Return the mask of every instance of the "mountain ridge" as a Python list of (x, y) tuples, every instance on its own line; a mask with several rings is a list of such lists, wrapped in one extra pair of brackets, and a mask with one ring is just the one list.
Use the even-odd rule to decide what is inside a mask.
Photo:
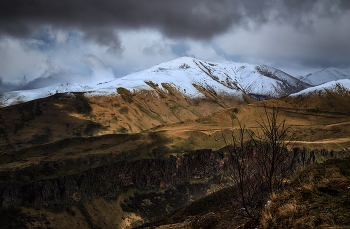
[(329, 81), (327, 82), (320, 85), (319, 85), (305, 89), (299, 92), (289, 95), (289, 97), (305, 96), (320, 95), (331, 91), (340, 94), (342, 94), (342, 90), (349, 91), (350, 89), (350, 79), (339, 79), (341, 80)]
[(304, 77), (305, 76), (298, 77), (298, 79), (313, 86), (316, 86), (321, 85), (328, 82), (343, 79), (349, 79), (350, 77), (350, 67), (346, 68), (335, 68), (331, 67), (312, 73), (310, 73)]
[(294, 93), (309, 87), (309, 85), (275, 68), (264, 65), (257, 65), (231, 62), (217, 63), (205, 61), (189, 57), (182, 57), (171, 61), (154, 66), (148, 69), (125, 76), (111, 81), (89, 84), (69, 83), (65, 83), (53, 85), (43, 88), (31, 90), (14, 91), (1, 94), (0, 99), (1, 106), (4, 107), (45, 97), (58, 93), (79, 92), (84, 92), (86, 96), (95, 96), (117, 94), (117, 89), (121, 87), (133, 91), (155, 91), (148, 83), (156, 84), (161, 90), (168, 91), (162, 84), (168, 84), (176, 89), (186, 97), (197, 98), (201, 98), (205, 97), (198, 87), (206, 91), (210, 91), (216, 94), (238, 98), (243, 101), (242, 95), (247, 94), (257, 98), (267, 99), (272, 98), (276, 98)]

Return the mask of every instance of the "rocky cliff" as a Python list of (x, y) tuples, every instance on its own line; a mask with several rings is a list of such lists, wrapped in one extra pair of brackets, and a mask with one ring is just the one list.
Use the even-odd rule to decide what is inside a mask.
[(167, 189), (186, 180), (193, 179), (198, 179), (215, 174), (223, 167), (227, 158), (224, 154), (207, 150), (200, 150), (195, 152), (187, 154), (180, 158), (173, 156), (167, 159), (147, 159), (129, 162), (122, 161), (92, 169), (82, 173), (63, 177), (26, 184), (13, 183), (5, 187), (2, 192), (1, 207), (6, 208), (12, 206), (22, 206), (38, 208), (44, 207), (54, 211), (59, 211), (68, 206), (73, 205), (78, 202), (93, 198), (117, 199), (120, 193), (130, 187), (133, 187), (140, 190), (149, 190), (157, 188)]

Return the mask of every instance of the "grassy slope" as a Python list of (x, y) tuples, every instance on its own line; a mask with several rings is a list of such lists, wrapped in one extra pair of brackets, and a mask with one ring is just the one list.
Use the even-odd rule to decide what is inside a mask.
[[(177, 149), (220, 148), (224, 145), (221, 135), (221, 129), (238, 129), (237, 119), (232, 124), (231, 119), (233, 114), (248, 128), (255, 129), (259, 126), (255, 122), (264, 116), (264, 103), (269, 109), (273, 104), (280, 107), (280, 119), (286, 119), (288, 125), (293, 125), (293, 130), (297, 135), (297, 146), (312, 148), (325, 148), (339, 150), (345, 148), (350, 148), (349, 132), (350, 120), (350, 94), (346, 93), (340, 94), (329, 92), (325, 95), (293, 98), (289, 97), (247, 105), (240, 105), (236, 114), (234, 107), (240, 104), (236, 99), (225, 98), (203, 91), (207, 98), (196, 100), (191, 100), (182, 96), (179, 92), (167, 85), (162, 85), (168, 89), (167, 94), (153, 85), (159, 96), (149, 92), (132, 93), (122, 88), (117, 89), (121, 96), (105, 96), (86, 98), (76, 93), (77, 99), (62, 99), (62, 94), (6, 108), (0, 109), (0, 133), (2, 137), (0, 143), (3, 152), (15, 150), (67, 138), (82, 136), (92, 136), (117, 133), (138, 133), (147, 131), (164, 131), (173, 142), (172, 146)], [(244, 104), (255, 101), (246, 96)]]
[(82, 95), (76, 94), (76, 99), (66, 98), (61, 94), (57, 94), (48, 98), (41, 99), (0, 109), (0, 146), (2, 152), (7, 151), (15, 150), (45, 143), (78, 136), (89, 136), (96, 135), (103, 127), (98, 123), (88, 120), (72, 117), (69, 113), (76, 113), (82, 115), (86, 115), (91, 113), (91, 107)]
[[(338, 86), (335, 91), (327, 91), (321, 94), (317, 93), (295, 97), (285, 97), (278, 99), (264, 101), (247, 105), (242, 105), (235, 108), (228, 109), (194, 120), (187, 121), (183, 123), (177, 123), (170, 125), (156, 127), (154, 130), (162, 130), (167, 131), (170, 135), (191, 137), (195, 131), (198, 136), (199, 132), (208, 135), (214, 135), (218, 142), (217, 146), (219, 146), (221, 129), (236, 130), (239, 126), (238, 121), (247, 128), (258, 131), (258, 126), (257, 121), (261, 123), (261, 117), (265, 116), (264, 106), (269, 113), (272, 106), (279, 107), (279, 115), (280, 121), (285, 119), (287, 125), (292, 125), (292, 132), (295, 133), (295, 142), (294, 146), (305, 147), (313, 149), (317, 148), (319, 149), (324, 148), (328, 149), (341, 150), (345, 148), (350, 148), (350, 91)], [(232, 114), (238, 119), (231, 120)]]
[(199, 99), (192, 99), (183, 97), (180, 93), (168, 85), (163, 84), (163, 87), (167, 88), (167, 92), (162, 91), (158, 87), (154, 86), (157, 93), (148, 91), (144, 91), (133, 93), (123, 88), (118, 88), (119, 95), (89, 97), (85, 97), (80, 93), (75, 93), (75, 98), (59, 94), (46, 98), (33, 101), (0, 109), (0, 148), (3, 152), (21, 149), (33, 146), (69, 138), (83, 136), (95, 136), (107, 134), (130, 133), (139, 133), (158, 125), (194, 119), (231, 107), (235, 107), (239, 104), (256, 101), (249, 97), (245, 96), (245, 101), (240, 101), (235, 98), (230, 98), (222, 97), (206, 92), (206, 97)]
[[(259, 126), (257, 121), (261, 122), (261, 117), (265, 116), (264, 104), (268, 106), (267, 111), (271, 110), (270, 103), (258, 102), (260, 103), (251, 104), (218, 112), (211, 115), (194, 120), (162, 126), (158, 126), (153, 130), (161, 131), (165, 131), (168, 135), (176, 137), (180, 139), (191, 139), (193, 146), (204, 144), (210, 147), (222, 147), (224, 143), (221, 130), (224, 130), (227, 139), (230, 139), (230, 133), (233, 129), (236, 133), (240, 127), (238, 121), (247, 128), (259, 132)], [(305, 147), (313, 149), (317, 148), (319, 149), (324, 148), (328, 149), (341, 150), (345, 148), (350, 148), (350, 113), (345, 113), (339, 114), (326, 111), (316, 113), (311, 110), (304, 110), (286, 107), (281, 104), (279, 100), (273, 100), (279, 107), (279, 115), (280, 121), (285, 119), (287, 125), (292, 125), (291, 132), (295, 133), (295, 141), (293, 146)], [(189, 142), (179, 140), (183, 146)], [(231, 120), (232, 115), (235, 115), (238, 119)]]
[(140, 91), (134, 93), (122, 88), (118, 88), (118, 93), (122, 96), (98, 96), (89, 98), (89, 102), (93, 110), (93, 114), (89, 117), (84, 118), (101, 123), (109, 127), (103, 133), (138, 133), (159, 125), (170, 123), (174, 123), (189, 120), (208, 115), (221, 110), (250, 102), (254, 102), (254, 99), (248, 98), (244, 101), (240, 101), (236, 98), (222, 97), (203, 90), (205, 97), (200, 99), (191, 99), (185, 97), (175, 89), (166, 84), (161, 84), (168, 92), (161, 91), (155, 84), (148, 83), (154, 88), (155, 92), (145, 91)]
[(265, 211), (261, 220), (261, 228), (350, 228), (350, 157), (342, 160), (338, 159), (333, 159), (321, 164), (316, 164), (309, 167), (300, 173), (287, 190), (271, 197), (271, 204)]

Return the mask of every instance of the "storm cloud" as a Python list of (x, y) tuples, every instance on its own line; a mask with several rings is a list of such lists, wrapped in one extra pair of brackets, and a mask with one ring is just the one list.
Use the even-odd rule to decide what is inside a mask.
[(323, 0), (273, 0), (269, 1), (255, 0), (175, 0), (152, 0), (148, 1), (142, 0), (101, 0), (97, 1), (92, 0), (0, 0), (0, 33), (18, 37), (26, 37), (32, 35), (38, 28), (49, 25), (55, 28), (66, 29), (72, 28), (81, 30), (86, 33), (86, 38), (93, 39), (99, 44), (110, 46), (109, 52), (117, 52), (122, 50), (118, 36), (109, 31), (113, 28), (130, 29), (137, 29), (142, 27), (157, 28), (170, 38), (185, 37), (197, 39), (209, 39), (228, 30), (232, 27), (242, 27), (257, 26), (272, 21), (291, 24), (298, 27), (312, 26), (313, 21), (321, 17), (335, 17), (344, 11), (349, 10), (350, 4), (348, 0), (335, 0), (331, 1)]
[[(25, 74), (28, 80), (27, 89), (62, 81), (77, 82), (91, 81), (91, 77), (104, 79), (104, 74), (111, 75), (112, 71), (119, 77), (182, 56), (190, 56), (201, 59), (215, 61), (234, 61), (268, 65), (278, 68), (296, 76), (329, 67), (348, 67), (350, 62), (350, 42), (350, 0), (344, 0), (146, 0), (0, 0), (0, 76), (3, 81), (0, 85), (4, 89), (13, 87), (9, 82), (18, 84)], [(109, 71), (95, 71), (90, 68), (92, 63), (87, 60), (88, 55), (94, 55)]]

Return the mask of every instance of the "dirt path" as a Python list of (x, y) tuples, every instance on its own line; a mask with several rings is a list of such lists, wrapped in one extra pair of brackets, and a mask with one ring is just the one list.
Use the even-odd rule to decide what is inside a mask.
[(314, 144), (318, 144), (323, 143), (325, 144), (330, 143), (339, 143), (350, 142), (350, 137), (347, 138), (343, 138), (331, 139), (325, 139), (317, 141), (292, 141), (295, 143)]

